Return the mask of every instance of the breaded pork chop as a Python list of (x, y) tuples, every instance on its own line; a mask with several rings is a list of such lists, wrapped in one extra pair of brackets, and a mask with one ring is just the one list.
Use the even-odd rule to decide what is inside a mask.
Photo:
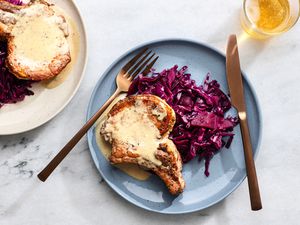
[(174, 143), (167, 138), (175, 123), (175, 114), (172, 108), (163, 100), (153, 95), (138, 95), (128, 97), (116, 103), (109, 113), (107, 119), (102, 126), (100, 134), (104, 136), (105, 140), (112, 144), (112, 152), (110, 158), (111, 164), (128, 163), (133, 163), (152, 171), (160, 177), (165, 183), (171, 194), (178, 194), (182, 192), (185, 186), (181, 171), (182, 171), (182, 161), (179, 153)]
[(63, 15), (59, 15), (54, 11), (53, 6), (44, 1), (40, 0), (31, 1), (29, 4), (20, 6), (12, 4), (4, 0), (0, 0), (0, 35), (3, 39), (7, 39), (8, 53), (6, 64), (9, 70), (16, 76), (21, 79), (38, 80), (43, 80), (51, 78), (59, 74), (71, 60), (69, 45), (66, 37), (69, 35), (66, 21)]

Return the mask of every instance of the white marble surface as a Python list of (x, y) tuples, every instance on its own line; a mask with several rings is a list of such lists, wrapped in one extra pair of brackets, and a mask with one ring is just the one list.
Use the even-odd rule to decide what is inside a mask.
[(40, 183), (35, 176), (84, 122), (88, 101), (95, 83), (111, 62), (122, 53), (134, 46), (153, 39), (175, 37), (187, 38), (205, 42), (223, 51), (227, 35), (231, 33), (241, 34), (239, 19), (242, 1), (230, 0), (225, 1), (215, 0), (188, 0), (184, 1), (160, 0), (109, 0), (77, 0), (87, 28), (89, 47), (89, 60), (85, 78), (76, 96), (63, 112), (47, 124), (30, 132), (17, 135), (0, 137), (0, 225), (92, 225), (96, 224), (111, 225), (120, 223), (124, 225), (143, 224), (159, 225), (176, 224), (204, 224), (213, 225), (220, 224), (245, 225), (256, 224), (263, 225), (300, 224), (300, 178), (299, 174), (300, 168), (299, 136), (300, 132), (300, 24), (284, 35), (265, 41), (259, 41), (248, 39), (240, 43), (241, 64), (256, 90), (262, 107), (263, 119), (263, 137), (257, 165), (264, 209), (256, 213), (250, 210), (247, 186), (246, 182), (224, 201), (206, 210), (186, 215), (178, 216), (161, 215), (145, 211), (130, 204), (115, 194), (102, 180), (93, 164), (85, 137), (59, 167), (46, 183)]

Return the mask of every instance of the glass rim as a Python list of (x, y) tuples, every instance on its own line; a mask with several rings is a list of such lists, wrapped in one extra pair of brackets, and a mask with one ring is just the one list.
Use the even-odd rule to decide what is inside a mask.
[[(295, 21), (289, 26), (282, 31), (286, 32), (293, 28), (298, 21), (300, 17), (300, 0), (298, 0), (299, 4), (298, 15), (296, 17)], [(269, 32), (261, 31), (261, 30), (256, 28), (255, 26), (254, 28), (255, 32), (259, 33), (260, 35), (267, 36), (273, 36), (279, 34), (275, 32)], [(249, 17), (247, 13), (246, 6), (246, 2), (251, 0), (243, 0), (243, 9), (244, 15), (247, 21), (251, 24), (253, 24), (252, 20)]]

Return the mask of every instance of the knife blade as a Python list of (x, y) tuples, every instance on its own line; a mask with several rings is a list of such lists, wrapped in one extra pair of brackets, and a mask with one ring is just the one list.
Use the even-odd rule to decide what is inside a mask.
[(226, 69), (227, 81), (231, 100), (232, 104), (237, 110), (240, 123), (243, 145), (247, 176), (251, 205), (252, 210), (261, 210), (262, 206), (255, 166), (253, 158), (253, 154), (249, 130), (247, 120), (246, 103), (245, 105), (244, 91), (239, 58), (238, 48), (236, 35), (230, 35), (228, 40), (226, 54)]

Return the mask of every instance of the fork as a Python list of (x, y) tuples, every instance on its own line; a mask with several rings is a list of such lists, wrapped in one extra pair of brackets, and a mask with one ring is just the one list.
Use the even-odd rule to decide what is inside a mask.
[(41, 172), (37, 175), (40, 180), (44, 182), (51, 174), (54, 170), (74, 147), (97, 120), (102, 114), (105, 110), (119, 94), (127, 92), (134, 78), (139, 74), (144, 74), (144, 75), (148, 74), (155, 63), (160, 56), (156, 56), (153, 60), (155, 53), (152, 53), (152, 51), (148, 51), (148, 48), (146, 48), (141, 51), (126, 64), (119, 72), (116, 77), (116, 82), (117, 86), (116, 90), (113, 94), (103, 105), (86, 123), (73, 137), (60, 151), (49, 163)]

